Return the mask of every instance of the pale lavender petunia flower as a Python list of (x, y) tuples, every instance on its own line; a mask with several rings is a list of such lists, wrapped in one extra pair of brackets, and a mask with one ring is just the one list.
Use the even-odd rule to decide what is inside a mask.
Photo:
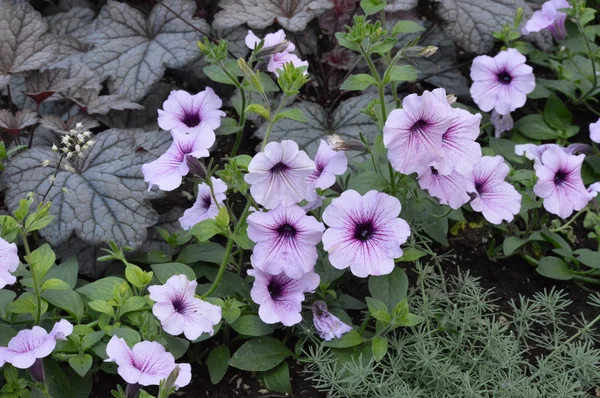
[(523, 34), (526, 35), (533, 32), (539, 32), (542, 30), (546, 29), (550, 31), (552, 35), (557, 41), (566, 39), (567, 33), (565, 25), (567, 15), (563, 12), (559, 11), (559, 9), (568, 8), (572, 8), (567, 0), (550, 0), (545, 2), (540, 10), (533, 13), (532, 17), (528, 20), (523, 29)]
[(301, 310), (302, 312), (302, 303), (306, 297), (303, 293), (312, 292), (319, 286), (320, 280), (319, 275), (311, 271), (307, 273), (300, 279), (294, 279), (290, 278), (283, 273), (276, 275), (271, 275), (256, 269), (251, 269), (247, 273), (255, 278), (251, 292), (252, 300), (259, 305), (259, 316), (264, 323), (273, 324), (279, 322), (286, 326), (292, 326), (302, 321)]
[(323, 235), (323, 247), (329, 254), (329, 259), (333, 267), (340, 269), (350, 267), (353, 274), (359, 277), (366, 277), (370, 275), (384, 275), (392, 272), (394, 268), (394, 259), (402, 256), (403, 252), (400, 245), (405, 243), (410, 233), (410, 229), (406, 221), (398, 217), (401, 210), (400, 200), (392, 196), (372, 190), (362, 196), (354, 190), (346, 190), (324, 210), (323, 220), (329, 227)]
[(285, 140), (279, 143), (275, 142), (268, 143), (263, 152), (256, 154), (248, 166), (249, 173), (245, 176), (245, 181), (251, 185), (250, 191), (254, 199), (260, 204), (269, 209), (273, 209), (281, 204), (288, 206), (296, 204), (306, 198), (306, 179), (315, 169), (315, 164), (304, 151), (300, 150), (295, 142), (290, 140)]
[(19, 261), (18, 250), (16, 244), (8, 242), (0, 237), (0, 289), (4, 288), (5, 286), (14, 284), (16, 281), (16, 277), (11, 274), (13, 272), (17, 270), (20, 260)]
[(581, 177), (581, 167), (586, 155), (568, 155), (561, 150), (556, 148), (550, 148), (542, 154), (542, 164), (536, 169), (536, 173), (538, 180), (534, 188), (534, 193), (538, 196), (544, 199), (543, 204), (544, 208), (549, 212), (557, 215), (563, 219), (569, 217), (574, 211), (578, 211), (584, 208), (594, 196), (586, 190)]
[(594, 123), (591, 123), (589, 127), (590, 134), (590, 138), (593, 142), (600, 143), (600, 119)]
[(471, 77), (473, 81), (470, 91), (473, 99), (480, 109), (487, 112), (494, 110), (501, 115), (506, 115), (524, 105), (527, 99), (527, 95), (535, 89), (535, 79), (532, 67), (525, 64), (526, 59), (517, 49), (509, 48), (508, 50), (502, 51), (492, 58), (486, 55), (479, 56), (474, 59), (471, 69)]
[(442, 175), (432, 166), (419, 170), (419, 184), (421, 188), (427, 190), (431, 196), (439, 199), (440, 203), (448, 205), (453, 209), (457, 209), (469, 201), (470, 199), (466, 192), (467, 182), (464, 176), (455, 171), (448, 175)]
[(320, 337), (326, 341), (330, 341), (335, 338), (339, 339), (346, 333), (352, 330), (352, 327), (344, 323), (337, 317), (329, 312), (326, 304), (322, 301), (317, 301), (312, 305), (313, 323)]
[(542, 162), (541, 159), (544, 152), (552, 148), (560, 149), (565, 153), (569, 155), (584, 153), (589, 153), (591, 149), (589, 145), (578, 143), (569, 145), (568, 147), (562, 147), (556, 144), (544, 144), (540, 145), (530, 144), (521, 144), (515, 146), (515, 153), (520, 156), (524, 156), (528, 159), (534, 161), (534, 169), (540, 166)]
[(394, 169), (404, 174), (409, 174), (417, 171), (422, 167), (431, 165), (435, 161), (441, 160), (444, 156), (444, 151), (442, 147), (443, 136), (457, 117), (450, 105), (445, 101), (440, 101), (437, 94), (427, 91), (421, 96), (412, 94), (404, 98), (402, 109), (393, 110), (390, 114), (383, 129), (383, 136), (384, 144), (388, 151), (388, 157)]
[(600, 182), (598, 182), (591, 184), (588, 188), (588, 192), (594, 197), (596, 197), (600, 192)]
[(504, 219), (508, 222), (512, 221), (515, 214), (519, 213), (521, 206), (521, 196), (512, 185), (504, 181), (509, 172), (509, 167), (505, 164), (503, 156), (483, 156), (478, 164), (469, 175), (466, 176), (467, 182), (467, 192), (473, 195), (474, 199), (471, 202), (471, 207), (476, 211), (482, 213), (486, 220), (493, 224), (500, 224)]
[[(294, 67), (299, 68), (299, 67), (308, 66), (308, 62), (302, 60), (297, 56), (295, 54), (286, 52), (276, 53), (271, 57), (267, 66), (267, 71), (274, 73), (278, 78), (280, 74), (280, 71), (284, 69), (284, 65), (291, 63)], [(308, 74), (307, 69), (302, 74)]]
[(152, 309), (153, 313), (160, 321), (163, 329), (170, 334), (176, 336), (183, 333), (188, 340), (196, 340), (203, 333), (213, 334), (213, 326), (219, 323), (222, 315), (221, 308), (195, 297), (195, 291), (197, 287), (197, 281), (189, 281), (185, 275), (172, 275), (164, 285), (155, 285), (148, 288), (150, 299), (156, 302)]
[(306, 215), (304, 210), (296, 204), (289, 207), (281, 205), (267, 212), (256, 212), (247, 217), (248, 227), (247, 232), (250, 239), (256, 243), (251, 258), (251, 263), (254, 268), (273, 275), (284, 273), (291, 278), (298, 279), (308, 272), (312, 271), (318, 257), (316, 246), (321, 240), (324, 229), (324, 225), (313, 217)]
[(224, 201), (226, 198), (227, 185), (222, 180), (212, 177), (211, 176), (211, 181), (214, 193), (217, 203), (214, 202), (210, 186), (205, 183), (201, 183), (198, 187), (197, 199), (192, 207), (184, 211), (183, 216), (179, 220), (181, 226), (184, 230), (188, 230), (195, 225), (200, 222), (207, 219), (214, 218), (219, 214), (219, 206), (222, 206)]
[(316, 170), (306, 178), (307, 187), (306, 200), (310, 202), (318, 200), (316, 189), (326, 189), (334, 185), (336, 181), (336, 176), (344, 174), (347, 170), (348, 162), (344, 151), (335, 151), (322, 139), (314, 159)]
[(55, 348), (57, 340), (65, 340), (73, 331), (73, 325), (68, 321), (63, 319), (56, 323), (50, 333), (38, 326), (32, 328), (19, 331), (16, 336), (10, 340), (7, 347), (0, 347), (0, 367), (6, 363), (10, 363), (15, 367), (21, 369), (28, 369), (39, 359), (49, 356)]
[(175, 90), (171, 92), (168, 98), (163, 104), (164, 110), (158, 110), (158, 125), (164, 130), (170, 131), (174, 134), (197, 135), (205, 135), (205, 141), (210, 141), (212, 132), (220, 126), (222, 117), (226, 115), (221, 109), (222, 101), (212, 88), (208, 87), (204, 90), (194, 95), (182, 90)]
[(491, 114), (491, 122), (494, 127), (495, 133), (495, 138), (500, 138), (503, 133), (512, 130), (514, 126), (514, 121), (510, 113), (505, 115), (501, 115), (494, 109)]
[[(284, 30), (281, 29), (276, 32), (267, 34), (265, 36), (262, 40), (264, 40), (262, 51), (272, 48), (276, 47), (286, 42), (286, 36)], [(245, 43), (248, 48), (254, 50), (255, 46), (261, 41), (251, 30), (248, 30), (248, 34), (245, 38)], [(293, 52), (295, 48), (294, 44), (290, 42), (287, 42), (287, 46), (282, 52)]]
[[(481, 147), (476, 141), (480, 132), (481, 114), (472, 114), (465, 110), (458, 108), (450, 108), (454, 115), (452, 122), (442, 136), (442, 158), (431, 163), (441, 174), (446, 175), (450, 174), (455, 170), (463, 174), (472, 170), (482, 156)], [(436, 89), (431, 92), (437, 99), (440, 103), (448, 103), (448, 98), (444, 89)]]
[(181, 364), (176, 364), (173, 355), (165, 350), (163, 346), (157, 342), (143, 341), (136, 344), (131, 349), (127, 344), (124, 339), (117, 336), (113, 336), (106, 347), (106, 352), (108, 359), (104, 362), (115, 362), (118, 367), (117, 371), (122, 378), (129, 384), (138, 384), (142, 386), (159, 385), (162, 380), (166, 379), (178, 365), (180, 372), (175, 382), (175, 387), (178, 388), (184, 387), (190, 383), (191, 379), (191, 365), (183, 363)]
[[(308, 61), (303, 61), (292, 52), (296, 49), (293, 43), (286, 41), (285, 32), (281, 29), (275, 33), (267, 34), (264, 38), (264, 43), (260, 53), (267, 53), (269, 56), (267, 67), (267, 71), (274, 73), (279, 76), (278, 70), (283, 69), (284, 65), (291, 62), (295, 67), (308, 66)], [(253, 50), (257, 44), (261, 41), (250, 29), (245, 39), (246, 46)], [(287, 44), (286, 48), (276, 48)], [(306, 70), (303, 74), (307, 74)]]
[(171, 146), (166, 150), (164, 154), (154, 161), (143, 165), (142, 172), (144, 176), (144, 180), (149, 183), (149, 191), (154, 184), (164, 191), (171, 191), (179, 187), (183, 181), (182, 177), (188, 174), (189, 170), (189, 166), (186, 158), (190, 156), (198, 158), (209, 156), (209, 149), (215, 141), (215, 135), (213, 131), (209, 130), (204, 134), (192, 134), (186, 135), (174, 134)]

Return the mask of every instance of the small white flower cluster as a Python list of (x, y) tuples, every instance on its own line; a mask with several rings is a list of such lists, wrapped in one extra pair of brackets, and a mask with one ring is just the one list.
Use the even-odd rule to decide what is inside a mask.
[(55, 143), (51, 149), (55, 152), (61, 152), (66, 155), (66, 158), (69, 159), (75, 156), (83, 157), (86, 150), (91, 149), (95, 142), (90, 139), (92, 133), (86, 130), (84, 131), (82, 123), (78, 123), (76, 127), (63, 136), (61, 140), (61, 145), (60, 149)]

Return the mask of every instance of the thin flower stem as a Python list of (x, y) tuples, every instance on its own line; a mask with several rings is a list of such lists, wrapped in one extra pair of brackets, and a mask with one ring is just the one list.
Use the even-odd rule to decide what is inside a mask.
[(563, 349), (569, 344), (571, 343), (578, 338), (584, 333), (590, 329), (593, 325), (600, 321), (600, 315), (599, 315), (590, 322), (584, 326), (576, 333), (558, 347), (551, 352), (546, 359), (550, 359), (551, 358)]
[(231, 157), (235, 157), (239, 149), (241, 142), (245, 123), (246, 115), (245, 108), (246, 110), (246, 94), (244, 90), (240, 84), (239, 91), (240, 89), (242, 104), (241, 102), (240, 117), (238, 125), (240, 129), (236, 133), (236, 139), (231, 153)]
[(551, 228), (551, 232), (558, 232), (563, 230), (567, 228), (582, 214), (588, 211), (588, 209), (586, 208), (584, 208), (573, 216), (568, 222), (559, 227), (552, 229)]
[(276, 121), (276, 117), (281, 111), (287, 102), (287, 100), (290, 98), (286, 95), (285, 94), (274, 114), (271, 115), (270, 118), (261, 147), (261, 151), (264, 151), (265, 147), (268, 142), (273, 128)]
[(578, 104), (584, 101), (595, 91), (598, 86), (598, 78), (596, 72), (595, 58), (594, 54), (591, 50), (591, 48), (583, 27), (579, 18), (576, 18), (575, 21), (576, 24), (580, 33), (584, 39), (588, 55), (591, 61), (592, 67), (593, 82), (593, 86), (576, 101)]
[[(41, 304), (42, 300), (41, 295), (40, 285), (36, 270), (32, 263), (30, 265), (30, 270), (33, 282), (35, 295), (37, 300), (37, 308), (35, 320), (35, 325), (39, 325), (41, 318)], [(27, 234), (22, 230), (21, 235), (26, 254), (28, 257), (31, 253), (31, 251), (28, 243)]]
[(57, 176), (61, 164), (65, 156), (63, 153), (59, 159), (59, 160), (57, 164), (56, 170), (54, 174), (54, 178), (51, 182), (46, 192), (42, 198), (41, 203), (44, 203), (46, 199), (47, 196), (54, 185), (56, 176)]

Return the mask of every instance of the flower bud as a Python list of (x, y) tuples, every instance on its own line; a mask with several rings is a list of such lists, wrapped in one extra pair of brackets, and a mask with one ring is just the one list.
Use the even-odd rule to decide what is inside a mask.
[(358, 140), (343, 140), (340, 136), (336, 134), (332, 134), (326, 138), (327, 142), (332, 149), (340, 151), (358, 151), (365, 152), (366, 148), (362, 142)]
[(342, 337), (342, 335), (352, 330), (352, 327), (344, 323), (337, 317), (330, 313), (327, 309), (327, 305), (322, 301), (317, 301), (312, 305), (313, 319), (313, 323), (320, 337), (327, 341), (331, 340), (334, 338), (338, 339)]

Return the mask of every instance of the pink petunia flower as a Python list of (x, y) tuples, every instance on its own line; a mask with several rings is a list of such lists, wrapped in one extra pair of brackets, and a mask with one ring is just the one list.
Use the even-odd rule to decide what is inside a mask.
[(13, 272), (17, 270), (20, 260), (19, 261), (18, 250), (16, 244), (8, 242), (0, 237), (0, 289), (4, 288), (5, 286), (14, 284), (16, 281), (16, 277), (11, 274)]
[(156, 302), (152, 309), (153, 313), (161, 322), (162, 328), (169, 334), (176, 336), (183, 333), (188, 340), (196, 340), (203, 333), (213, 334), (213, 326), (219, 323), (222, 315), (220, 307), (206, 302), (194, 296), (197, 286), (197, 281), (189, 281), (185, 275), (172, 275), (164, 285), (155, 285), (148, 288), (150, 299)]
[(181, 226), (184, 230), (188, 230), (201, 221), (211, 218), (215, 218), (219, 214), (219, 209), (217, 205), (222, 206), (224, 201), (226, 198), (227, 185), (221, 180), (213, 177), (211, 177), (212, 186), (217, 203), (214, 202), (210, 187), (205, 183), (201, 183), (198, 187), (197, 199), (192, 207), (184, 211), (183, 216), (179, 220)]
[(524, 156), (528, 159), (534, 161), (534, 169), (540, 166), (542, 163), (541, 159), (544, 152), (550, 149), (555, 148), (560, 150), (569, 155), (589, 152), (591, 148), (585, 144), (576, 143), (570, 145), (567, 147), (562, 147), (556, 144), (544, 144), (540, 145), (530, 144), (521, 144), (515, 146), (515, 153), (520, 156)]
[(215, 135), (213, 131), (207, 130), (205, 134), (192, 134), (186, 135), (174, 134), (171, 146), (157, 159), (142, 166), (142, 172), (144, 176), (144, 180), (149, 183), (149, 191), (154, 184), (164, 191), (171, 191), (179, 187), (183, 181), (182, 177), (188, 174), (189, 170), (189, 166), (186, 159), (188, 155), (196, 158), (209, 156), (209, 149), (215, 141)]
[(320, 280), (319, 275), (311, 271), (307, 273), (300, 279), (294, 279), (290, 278), (283, 273), (276, 275), (271, 275), (256, 269), (251, 269), (247, 273), (255, 278), (251, 292), (252, 300), (259, 305), (259, 316), (264, 323), (273, 324), (279, 322), (286, 326), (292, 326), (302, 321), (301, 311), (306, 292), (312, 292), (319, 286)]
[[(278, 46), (286, 41), (286, 36), (284, 31), (285, 30), (281, 29), (276, 32), (264, 35), (266, 36), (262, 40), (264, 40), (262, 51)], [(248, 30), (248, 34), (245, 38), (245, 44), (250, 50), (254, 50), (255, 46), (258, 45), (261, 39), (256, 36), (251, 30)], [(281, 52), (293, 52), (295, 49), (294, 43), (288, 42), (287, 47)]]
[(50, 333), (38, 326), (32, 328), (19, 331), (16, 336), (10, 340), (7, 347), (0, 347), (0, 367), (6, 363), (10, 363), (15, 367), (21, 369), (27, 369), (33, 366), (36, 360), (44, 358), (50, 355), (55, 348), (57, 340), (65, 340), (73, 331), (73, 325), (68, 321), (63, 319), (56, 323)]
[(536, 173), (538, 180), (534, 188), (534, 193), (538, 196), (544, 199), (543, 204), (544, 208), (550, 213), (555, 214), (564, 219), (570, 216), (574, 211), (578, 211), (584, 208), (594, 196), (586, 190), (581, 177), (581, 167), (586, 155), (568, 155), (561, 150), (556, 148), (550, 148), (542, 154), (542, 164), (536, 169)]
[(296, 204), (289, 207), (281, 205), (267, 212), (256, 212), (248, 216), (248, 238), (257, 243), (251, 257), (251, 263), (254, 268), (273, 275), (283, 273), (294, 280), (300, 278), (305, 274), (312, 271), (318, 257), (316, 246), (321, 240), (324, 229), (323, 224), (317, 221), (314, 217), (306, 215), (304, 210)]
[(226, 115), (221, 109), (222, 101), (212, 88), (208, 87), (204, 90), (194, 95), (192, 95), (182, 90), (175, 90), (171, 92), (168, 98), (163, 104), (164, 110), (158, 110), (158, 124), (163, 130), (170, 131), (174, 134), (195, 135), (204, 135), (204, 141), (211, 141), (210, 135), (214, 135), (213, 131), (219, 127), (221, 123), (221, 118)]
[(157, 342), (143, 341), (136, 344), (131, 349), (123, 339), (113, 335), (106, 348), (106, 352), (108, 359), (104, 362), (114, 362), (119, 366), (117, 370), (120, 376), (129, 384), (138, 384), (142, 386), (159, 385), (162, 380), (166, 379), (178, 365), (180, 372), (175, 382), (175, 388), (183, 388), (191, 382), (191, 365), (183, 363), (181, 364), (176, 364), (173, 355), (165, 350), (163, 346)]
[(514, 126), (514, 121), (510, 113), (505, 115), (501, 115), (495, 110), (493, 110), (491, 116), (491, 122), (494, 127), (495, 133), (495, 138), (500, 138), (503, 133), (512, 130)]
[(527, 99), (527, 95), (535, 89), (535, 79), (532, 67), (525, 64), (526, 58), (516, 49), (511, 48), (500, 52), (493, 58), (486, 55), (479, 56), (474, 59), (471, 69), (471, 77), (473, 81), (470, 92), (473, 99), (480, 109), (487, 112), (494, 110), (501, 115), (506, 115), (524, 105)]
[(391, 273), (394, 268), (394, 259), (402, 256), (403, 252), (400, 245), (405, 243), (410, 233), (410, 229), (406, 221), (398, 217), (401, 210), (400, 200), (392, 196), (372, 190), (362, 196), (354, 190), (347, 190), (339, 197), (333, 200), (323, 213), (323, 220), (329, 227), (323, 235), (323, 247), (329, 254), (329, 259), (333, 267), (340, 269), (350, 267), (353, 274), (359, 277), (366, 277), (370, 275), (383, 275)]
[[(481, 114), (474, 115), (467, 111), (459, 108), (450, 108), (454, 116), (450, 125), (442, 136), (442, 158), (431, 163), (441, 174), (446, 175), (450, 174), (455, 170), (463, 174), (472, 170), (482, 156), (481, 147), (476, 141), (480, 132)], [(446, 92), (444, 89), (436, 89), (431, 92), (442, 103), (448, 103)]]
[(337, 175), (341, 175), (345, 173), (347, 169), (348, 163), (345, 153), (342, 151), (335, 151), (322, 139), (314, 160), (316, 166), (316, 170), (306, 178), (307, 187), (306, 196), (306, 200), (311, 202), (318, 200), (317, 196), (316, 189), (327, 189), (335, 184)]
[(403, 109), (392, 110), (383, 129), (384, 144), (388, 151), (388, 157), (394, 169), (404, 174), (409, 174), (415, 172), (422, 167), (431, 165), (435, 161), (441, 160), (444, 156), (444, 151), (442, 147), (443, 136), (457, 117), (450, 105), (445, 101), (440, 101), (438, 94), (427, 91), (421, 96), (412, 93), (403, 99)]
[[(275, 33), (267, 34), (264, 38), (264, 43), (260, 53), (269, 53), (269, 58), (267, 66), (267, 70), (279, 77), (278, 69), (283, 69), (284, 65), (291, 62), (295, 67), (308, 66), (308, 61), (303, 61), (293, 53), (295, 47), (293, 43), (287, 41), (287, 47), (278, 51), (277, 47), (286, 43), (286, 39), (285, 32), (281, 29)], [(250, 29), (245, 39), (246, 46), (253, 50), (257, 44), (261, 41)], [(303, 74), (307, 74), (306, 70)]]
[(335, 338), (340, 339), (345, 334), (352, 330), (352, 327), (344, 323), (337, 317), (329, 312), (326, 304), (322, 301), (317, 301), (312, 305), (313, 323), (320, 337), (326, 341), (330, 341)]
[(267, 144), (263, 152), (257, 153), (248, 166), (249, 173), (245, 176), (245, 181), (251, 185), (250, 191), (254, 199), (260, 204), (269, 209), (273, 209), (281, 204), (288, 206), (296, 204), (304, 199), (306, 195), (306, 179), (315, 169), (315, 164), (304, 151), (300, 150), (295, 142), (290, 140), (285, 140), (279, 143), (274, 142)]
[[(271, 57), (267, 66), (267, 71), (274, 73), (278, 78), (280, 74), (279, 71), (284, 69), (285, 64), (292, 63), (294, 67), (299, 68), (297, 67), (308, 66), (308, 62), (300, 59), (299, 57), (292, 53), (284, 52), (274, 54), (272, 57)], [(303, 73), (304, 75), (308, 74), (307, 69)]]
[(427, 190), (431, 196), (439, 199), (440, 203), (448, 205), (453, 209), (457, 209), (469, 201), (470, 199), (466, 192), (467, 182), (464, 176), (455, 171), (448, 175), (442, 175), (432, 166), (421, 169), (419, 173), (419, 184), (421, 188)]
[(504, 219), (508, 222), (512, 221), (515, 214), (519, 213), (521, 206), (521, 196), (512, 185), (504, 181), (509, 172), (509, 167), (505, 164), (503, 156), (483, 156), (478, 164), (469, 175), (466, 176), (467, 182), (467, 192), (473, 194), (474, 198), (471, 202), (471, 207), (476, 211), (482, 213), (486, 220), (493, 224), (500, 224)]
[(590, 134), (590, 138), (593, 142), (600, 143), (600, 118), (597, 122), (593, 123), (590, 124), (589, 128)]
[(567, 15), (559, 10), (565, 8), (572, 8), (567, 0), (549, 0), (544, 3), (541, 10), (534, 12), (531, 18), (528, 20), (523, 29), (523, 34), (527, 35), (532, 32), (538, 32), (545, 29), (548, 29), (556, 41), (563, 40), (566, 38), (567, 34), (565, 23)]

